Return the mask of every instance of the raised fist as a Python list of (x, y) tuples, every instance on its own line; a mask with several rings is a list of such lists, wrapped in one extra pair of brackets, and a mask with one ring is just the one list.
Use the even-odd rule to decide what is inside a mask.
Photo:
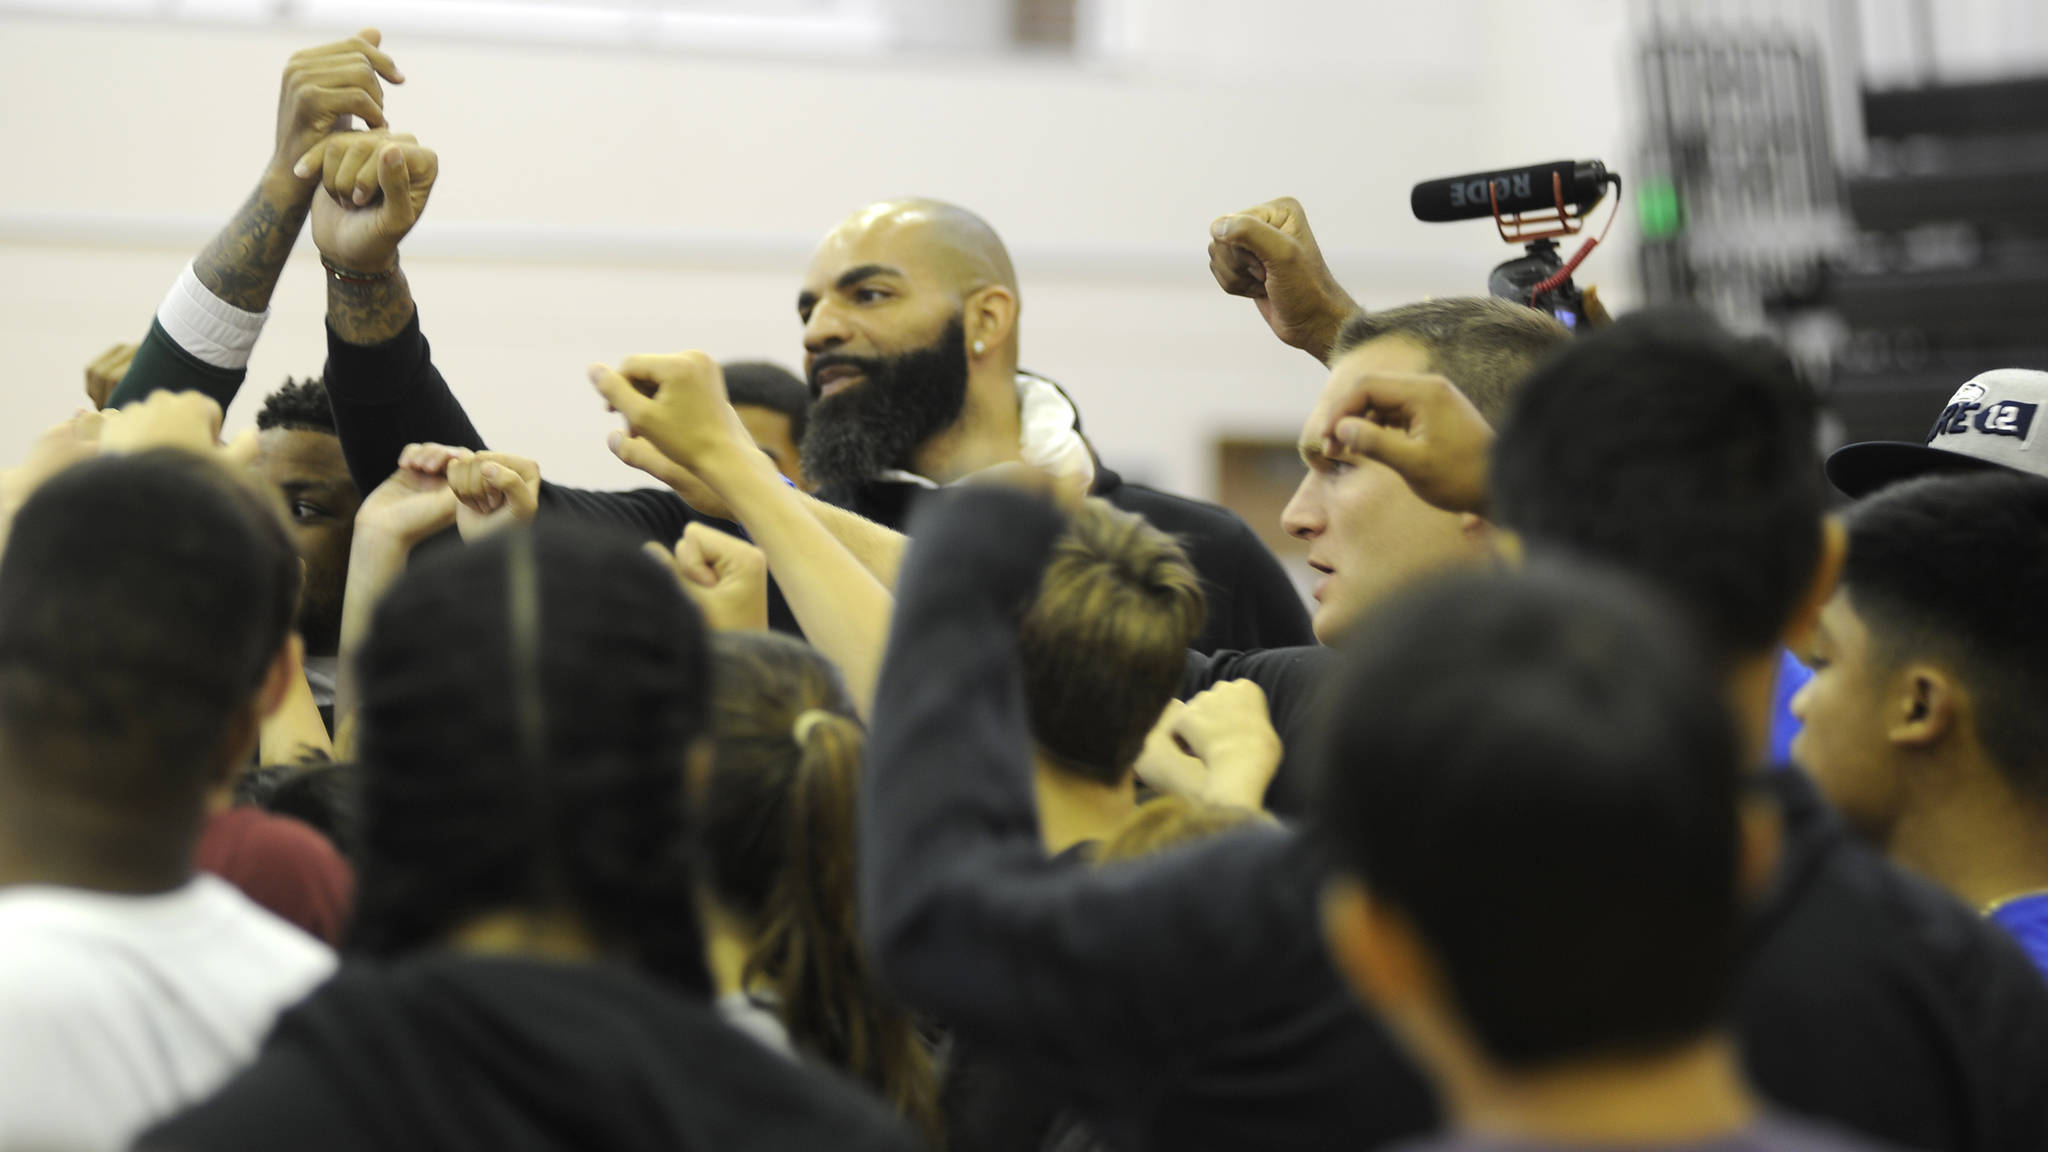
[(1284, 342), (1326, 362), (1345, 321), (1360, 310), (1334, 278), (1318, 246), (1301, 205), (1291, 198), (1280, 198), (1213, 221), (1209, 249), (1211, 272), (1225, 292), (1253, 299), (1270, 328)]
[(113, 346), (90, 363), (85, 370), (85, 389), (94, 409), (105, 409), (108, 400), (128, 371), (138, 347), (133, 344), (121, 343)]
[(300, 158), (293, 171), (307, 178), (320, 172), (322, 188), (314, 197), (312, 220), (315, 243), (329, 263), (346, 272), (374, 275), (389, 271), (397, 264), (399, 245), (420, 218), (438, 175), (438, 156), (410, 136), (373, 131), (342, 133), (322, 140)]
[(531, 522), (537, 512), (541, 478), (538, 464), (529, 459), (499, 452), (481, 452), (450, 460), (447, 470), (448, 483), (458, 502), (456, 524), (464, 541), (479, 539), (514, 524)]
[(751, 543), (693, 521), (672, 553), (651, 542), (646, 546), (649, 552), (669, 565), (676, 574), (683, 589), (704, 616), (708, 626), (717, 631), (765, 630), (768, 626), (767, 592), (768, 566), (763, 552)]

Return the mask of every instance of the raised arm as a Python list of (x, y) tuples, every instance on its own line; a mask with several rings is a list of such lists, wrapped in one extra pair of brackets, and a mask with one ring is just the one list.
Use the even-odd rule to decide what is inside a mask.
[(1291, 198), (1279, 198), (1213, 221), (1209, 251), (1212, 273), (1225, 292), (1253, 299), (1266, 322), (1280, 340), (1327, 363), (1345, 322), (1360, 310), (1332, 274), (1311, 230), (1302, 206)]
[[(795, 488), (802, 505), (884, 588), (893, 591), (907, 541), (902, 534)], [(724, 499), (701, 477), (644, 440), (627, 438), (614, 445), (614, 451), (626, 462), (665, 484), (699, 515), (718, 521), (736, 521), (736, 515)]]
[(684, 470), (708, 490), (743, 528), (767, 557), (770, 570), (808, 640), (838, 664), (858, 705), (869, 714), (892, 605), (888, 592), (812, 512), (804, 495), (789, 485), (754, 444), (729, 403), (719, 365), (699, 352), (632, 358), (615, 371), (597, 364), (590, 374), (601, 395), (628, 421), (627, 433), (614, 435), (614, 450), (631, 463), (653, 453)]
[(455, 524), (458, 501), (446, 478), (450, 464), (468, 455), (464, 449), (429, 444), (408, 446), (394, 459), (395, 469), (378, 487), (368, 493), (358, 509), (350, 553), (339, 642), (341, 676), (337, 685), (335, 716), (337, 743), (342, 759), (353, 756), (353, 715), (357, 701), (353, 656), (369, 632), (377, 603), (404, 571), (411, 553), (421, 542)]
[(299, 159), (353, 115), (380, 129), (385, 124), (382, 81), (403, 82), (395, 63), (381, 49), (379, 32), (368, 28), (355, 37), (302, 51), (290, 58), (281, 83), (274, 150), (256, 186), (242, 206), (187, 267), (167, 295), (125, 375), (104, 405), (119, 407), (158, 391), (201, 391), (225, 409), (237, 393), (279, 277), (310, 210), (318, 183), (317, 173), (298, 174), (294, 166)]
[(399, 265), (399, 247), (424, 210), (438, 175), (438, 155), (409, 136), (365, 131), (331, 137), (300, 159), (300, 169), (319, 172), (322, 186), (312, 209), (313, 232), (327, 276), (328, 358), (324, 378), (349, 471), (359, 491), (371, 492), (392, 473), (401, 450), (410, 443), (435, 443), (481, 451), (485, 443), (433, 363), (430, 348), (422, 332), (406, 275)]
[(912, 534), (875, 709), (862, 788), (860, 837), (863, 927), (882, 976), (904, 999), (964, 1036), (1052, 1074), (1079, 1094), (1159, 1093), (1184, 1066), (1199, 1039), (1227, 1034), (1327, 974), (1314, 927), (1314, 883), (1299, 841), (1272, 828), (1250, 829), (1178, 854), (1109, 869), (1072, 869), (1047, 860), (1040, 846), (1017, 634), (1021, 606), (1032, 594), (1065, 519), (1047, 503), (1014, 491), (981, 487), (934, 497)]

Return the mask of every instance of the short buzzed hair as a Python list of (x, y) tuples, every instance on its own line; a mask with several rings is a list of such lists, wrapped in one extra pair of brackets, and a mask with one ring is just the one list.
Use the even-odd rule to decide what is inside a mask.
[(1186, 652), (1206, 618), (1201, 580), (1178, 542), (1137, 515), (1092, 498), (1083, 504), (1053, 551), (1036, 597), (1020, 627), (1020, 647), (1033, 737), (1040, 751), (1061, 768), (1102, 784), (1116, 784), (1134, 764), (1148, 733), (1184, 678)]
[(201, 455), (162, 449), (131, 456), (106, 456), (69, 468), (34, 492), (16, 518), (0, 571), (0, 759), (10, 771), (35, 772), (43, 789), (124, 811), (144, 812), (190, 802), (227, 764), (233, 722), (259, 689), (292, 628), (301, 569), (274, 495)]
[(1546, 356), (1571, 340), (1571, 331), (1549, 314), (1496, 297), (1451, 297), (1406, 305), (1378, 312), (1361, 312), (1346, 323), (1335, 344), (1332, 360), (1370, 341), (1389, 336), (1405, 337), (1425, 349), (1432, 369), (1451, 381), (1493, 426), (1499, 427), (1520, 384)]
[(1491, 480), (1495, 521), (1520, 535), (1531, 552), (1570, 553), (1609, 564), (1648, 581), (1679, 604), (1727, 664), (1777, 650), (1782, 633), (1812, 586), (1821, 557), (1824, 480), (1815, 446), (1818, 401), (1783, 351), (1764, 341), (1741, 338), (1696, 309), (1640, 311), (1578, 338), (1524, 381), (1492, 451)]
[(2037, 802), (2048, 802), (2048, 695), (2048, 480), (1999, 468), (1996, 472), (1922, 478), (1891, 486), (1855, 506), (1848, 515), (1849, 547), (1840, 586), (1869, 632), (1878, 664), (1892, 669), (1912, 660), (1929, 659), (1948, 665), (1972, 695), (1978, 735), (1995, 766), (2014, 791)]
[(1653, 591), (1596, 567), (1539, 564), (1518, 572), (1462, 571), (1411, 586), (1367, 615), (1350, 643), (1323, 716), (1316, 820), (1339, 870), (1360, 879), (1375, 901), (1400, 911), (1427, 944), (1463, 1021), (1493, 1061), (1509, 1069), (1532, 1069), (1584, 1058), (1638, 1058), (1689, 1043), (1715, 1026), (1734, 973), (1741, 924), (1736, 879), (1740, 750), (1735, 724), (1704, 652)]

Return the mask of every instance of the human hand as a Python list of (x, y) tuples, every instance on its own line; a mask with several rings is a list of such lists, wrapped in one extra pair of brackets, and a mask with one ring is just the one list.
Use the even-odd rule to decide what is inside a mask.
[(307, 179), (319, 172), (322, 188), (314, 197), (312, 217), (315, 245), (330, 264), (351, 272), (374, 276), (396, 267), (399, 246), (420, 218), (438, 175), (438, 156), (409, 135), (371, 131), (335, 134), (319, 141), (294, 165), (294, 172)]
[(446, 477), (450, 463), (472, 454), (469, 450), (434, 444), (411, 444), (402, 451), (395, 471), (360, 503), (355, 520), (355, 540), (358, 548), (366, 543), (393, 545), (407, 551), (424, 539), (446, 528), (455, 521), (457, 501)]
[(1210, 271), (1226, 293), (1252, 298), (1271, 329), (1284, 343), (1303, 350), (1326, 362), (1345, 321), (1360, 310), (1333, 276), (1310, 229), (1302, 206), (1291, 198), (1279, 198), (1215, 220), (1211, 226)]
[(388, 125), (383, 112), (384, 93), (379, 78), (401, 84), (404, 79), (392, 59), (380, 49), (381, 36), (377, 29), (364, 29), (356, 37), (295, 52), (287, 64), (281, 84), (272, 170), (311, 191), (314, 173), (310, 170), (301, 176), (294, 165), (350, 116), (360, 117), (370, 128), (381, 129)]
[(1462, 391), (1441, 375), (1396, 375), (1349, 371), (1346, 360), (1339, 360), (1305, 429), (1306, 436), (1323, 440), (1325, 454), (1334, 459), (1371, 459), (1394, 469), (1421, 499), (1446, 511), (1485, 514), (1488, 504), (1488, 458), (1495, 432)]
[(1185, 703), (1170, 702), (1149, 736), (1136, 768), (1139, 778), (1160, 791), (1214, 803), (1259, 809), (1283, 756), (1283, 744), (1272, 726), (1264, 692), (1254, 681), (1240, 680), (1219, 683)]
[(767, 590), (768, 564), (762, 551), (751, 543), (696, 522), (686, 525), (685, 533), (672, 552), (650, 542), (645, 548), (675, 572), (683, 589), (703, 615), (708, 626), (717, 631), (756, 631), (768, 628)]
[(1170, 700), (1148, 734), (1134, 767), (1137, 778), (1156, 792), (1199, 800), (1207, 787), (1208, 769), (1184, 747), (1173, 729), (1187, 705), (1178, 700)]
[(645, 439), (614, 430), (607, 438), (608, 447), (623, 462), (646, 473), (675, 491), (690, 507), (702, 515), (714, 519), (732, 521), (736, 518), (727, 502), (693, 472), (671, 460)]
[(646, 355), (627, 358), (616, 371), (603, 365), (591, 365), (589, 378), (611, 408), (626, 418), (628, 428), (607, 438), (612, 451), (626, 462), (666, 482), (699, 511), (724, 520), (732, 517), (717, 489), (717, 473), (739, 462), (772, 469), (773, 463), (758, 449), (727, 397), (722, 370), (709, 356), (694, 351), (671, 355)]
[(480, 539), (513, 524), (530, 522), (536, 515), (541, 476), (539, 466), (532, 460), (499, 452), (483, 452), (452, 458), (446, 469), (447, 482), (457, 501), (456, 525), (464, 541)]
[(104, 409), (109, 399), (129, 370), (138, 345), (118, 342), (89, 364), (85, 371), (85, 387), (86, 393), (95, 410)]
[(103, 416), (99, 411), (82, 411), (41, 433), (21, 463), (0, 471), (0, 541), (4, 541), (6, 530), (14, 514), (43, 483), (68, 467), (97, 455)]
[(110, 454), (129, 454), (167, 448), (203, 453), (219, 453), (220, 460), (232, 466), (245, 466), (253, 462), (258, 450), (255, 430), (246, 430), (225, 446), (218, 439), (223, 416), (219, 404), (199, 392), (157, 392), (124, 407), (101, 412), (98, 435), (99, 452)]

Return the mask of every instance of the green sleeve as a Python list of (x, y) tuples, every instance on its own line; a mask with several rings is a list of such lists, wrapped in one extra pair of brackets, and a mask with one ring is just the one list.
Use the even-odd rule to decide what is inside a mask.
[(178, 345), (153, 317), (148, 334), (139, 347), (125, 376), (109, 398), (107, 407), (118, 408), (158, 391), (199, 391), (214, 399), (224, 411), (229, 407), (246, 375), (246, 369), (228, 369), (206, 364)]

